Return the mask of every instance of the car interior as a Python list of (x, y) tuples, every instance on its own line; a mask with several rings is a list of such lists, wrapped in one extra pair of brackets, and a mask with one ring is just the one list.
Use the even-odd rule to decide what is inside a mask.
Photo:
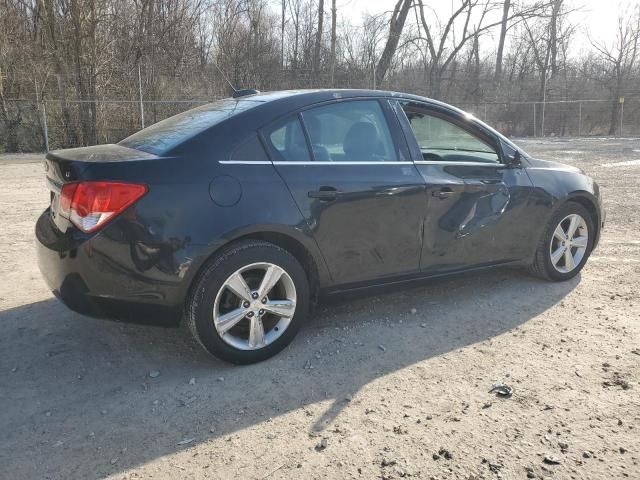
[(403, 109), (406, 115), (425, 161), (460, 162), (500, 163), (500, 157), (494, 148), (459, 126), (438, 116), (430, 114), (421, 109), (404, 104)]
[[(314, 160), (336, 162), (396, 161), (397, 157), (392, 139), (382, 109), (377, 101), (359, 101), (333, 104), (308, 110), (301, 115), (312, 147)], [(267, 136), (280, 161), (309, 161), (307, 142), (299, 120), (296, 116), (275, 127)]]

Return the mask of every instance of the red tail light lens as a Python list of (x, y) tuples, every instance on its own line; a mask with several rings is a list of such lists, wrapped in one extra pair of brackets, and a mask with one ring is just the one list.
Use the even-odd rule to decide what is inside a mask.
[(66, 218), (70, 218), (70, 211), (71, 205), (75, 191), (78, 185), (77, 181), (72, 183), (67, 183), (62, 186), (62, 188), (59, 199), (59, 214)]
[(59, 213), (70, 221), (84, 232), (91, 232), (96, 230), (110, 219), (116, 216), (144, 195), (147, 191), (146, 185), (140, 184), (105, 181), (70, 182), (62, 186), (59, 202)]

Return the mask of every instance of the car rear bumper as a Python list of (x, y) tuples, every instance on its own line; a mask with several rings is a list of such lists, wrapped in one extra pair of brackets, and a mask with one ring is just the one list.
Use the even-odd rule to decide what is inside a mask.
[(136, 323), (166, 325), (177, 325), (182, 314), (185, 289), (178, 268), (171, 272), (163, 272), (158, 269), (159, 264), (141, 266), (132, 256), (133, 247), (117, 225), (110, 225), (102, 232), (92, 236), (69, 231), (62, 233), (54, 225), (47, 210), (38, 219), (35, 230), (38, 265), (45, 281), (56, 297), (72, 310), (82, 314), (95, 317), (116, 319)]

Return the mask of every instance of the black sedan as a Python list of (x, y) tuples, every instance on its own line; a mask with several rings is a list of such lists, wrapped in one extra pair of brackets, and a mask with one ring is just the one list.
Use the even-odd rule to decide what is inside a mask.
[(336, 293), (507, 264), (526, 265), (534, 274), (555, 282), (570, 279), (581, 270), (598, 241), (605, 219), (597, 182), (576, 168), (533, 158), (496, 131), (466, 113), (448, 105), (413, 95), (380, 91), (318, 90), (253, 94), (221, 100), (171, 117), (114, 144), (50, 152), (44, 162), (52, 203), (36, 223), (40, 269), (50, 288), (69, 308), (85, 314), (141, 322), (174, 323), (185, 317), (195, 337), (211, 353), (229, 362), (249, 363), (267, 359), (290, 343), (317, 299)]

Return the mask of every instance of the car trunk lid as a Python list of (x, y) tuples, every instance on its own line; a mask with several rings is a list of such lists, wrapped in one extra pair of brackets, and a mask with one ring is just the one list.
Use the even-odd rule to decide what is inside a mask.
[(108, 144), (54, 151), (48, 153), (44, 164), (47, 186), (50, 191), (50, 215), (52, 220), (61, 231), (66, 231), (70, 224), (69, 220), (60, 215), (60, 195), (63, 187), (66, 183), (82, 181), (86, 179), (85, 172), (92, 165), (98, 163), (108, 163), (150, 160), (158, 158), (156, 155), (142, 151), (114, 144)]

